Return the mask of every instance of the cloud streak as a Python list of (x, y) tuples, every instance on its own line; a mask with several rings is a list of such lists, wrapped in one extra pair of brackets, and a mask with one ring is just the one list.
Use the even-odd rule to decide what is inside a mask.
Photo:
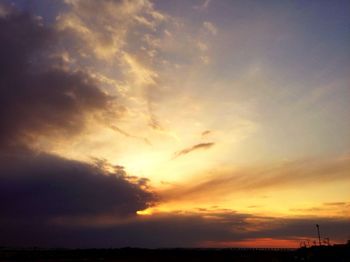
[(148, 145), (152, 145), (150, 141), (146, 138), (137, 136), (130, 134), (127, 132), (123, 130), (116, 126), (112, 125), (109, 127), (116, 132), (117, 132), (125, 136), (126, 137), (137, 139), (142, 141)]
[(210, 130), (206, 130), (201, 133), (201, 137), (204, 138), (210, 135), (211, 133), (212, 135), (212, 131)]
[(165, 198), (185, 199), (191, 197), (205, 198), (217, 196), (223, 196), (240, 192), (249, 191), (262, 191), (271, 188), (284, 188), (298, 185), (322, 184), (336, 181), (349, 180), (350, 159), (348, 155), (343, 157), (336, 157), (332, 159), (303, 159), (278, 165), (272, 166), (245, 168), (238, 170), (222, 170), (218, 169), (214, 174), (203, 178), (199, 181), (192, 181), (186, 185), (177, 186), (163, 193)]
[(215, 145), (215, 143), (214, 142), (211, 142), (207, 143), (203, 143), (197, 144), (191, 147), (187, 148), (184, 149), (178, 152), (174, 153), (173, 159), (177, 158), (184, 155), (188, 154), (194, 151), (205, 149), (208, 149)]

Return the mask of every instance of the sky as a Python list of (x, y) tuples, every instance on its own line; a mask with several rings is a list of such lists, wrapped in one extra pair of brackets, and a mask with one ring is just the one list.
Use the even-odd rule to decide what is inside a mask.
[(320, 225), (322, 238), (330, 237), (331, 243), (344, 243), (350, 236), (350, 1), (323, 1), (137, 0), (2, 0), (0, 4), (0, 189), (0, 246), (87, 247), (298, 247), (300, 242), (317, 238), (316, 224)]

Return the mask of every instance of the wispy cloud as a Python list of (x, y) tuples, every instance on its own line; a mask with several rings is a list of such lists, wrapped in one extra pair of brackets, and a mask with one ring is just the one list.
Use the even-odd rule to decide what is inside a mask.
[[(291, 187), (301, 185), (319, 184), (350, 179), (349, 175), (350, 165), (350, 157), (346, 156), (344, 157), (336, 157), (332, 159), (304, 159), (273, 166), (244, 168), (237, 170), (219, 170), (207, 177), (203, 177), (198, 184), (197, 180), (185, 185), (175, 187), (163, 193), (165, 197), (178, 199), (191, 197), (206, 198), (211, 198), (215, 196), (221, 196), (249, 190), (260, 191), (276, 187), (280, 188)], [(176, 156), (188, 153), (199, 148), (206, 148), (212, 146), (211, 143), (207, 144), (200, 144), (190, 148), (178, 152)]]
[(206, 22), (203, 22), (203, 27), (209, 32), (213, 35), (216, 35), (218, 30), (217, 29), (215, 25), (214, 27), (214, 24), (208, 21), (204, 21)]
[(201, 4), (197, 5), (196, 5), (192, 8), (199, 11), (203, 11), (206, 10), (209, 6), (211, 2), (211, 0), (203, 0), (203, 2)]
[(142, 141), (149, 145), (152, 145), (150, 141), (147, 138), (143, 137), (137, 136), (130, 134), (127, 132), (114, 125), (111, 125), (110, 128), (115, 131), (125, 136), (125, 137), (134, 138)]
[(201, 137), (203, 138), (211, 134), (213, 132), (210, 130), (206, 130), (201, 133)]
[(296, 214), (309, 215), (316, 215), (316, 214), (320, 216), (324, 215), (329, 216), (350, 217), (350, 202), (327, 202), (322, 204), (314, 206), (308, 207), (295, 208), (289, 209)]
[(187, 148), (186, 148), (178, 152), (174, 153), (174, 155), (173, 159), (174, 159), (180, 156), (185, 155), (197, 150), (204, 149), (208, 149), (215, 145), (215, 143), (211, 142), (207, 143), (203, 143), (197, 144), (191, 147)]

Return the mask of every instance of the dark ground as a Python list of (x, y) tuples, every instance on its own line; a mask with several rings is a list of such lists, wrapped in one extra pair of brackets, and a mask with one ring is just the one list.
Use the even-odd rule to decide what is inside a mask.
[(343, 246), (338, 247), (330, 246), (305, 248), (292, 250), (284, 249), (139, 249), (133, 248), (111, 249), (18, 249), (0, 248), (0, 261), (18, 261), (39, 262), (88, 261), (128, 262), (139, 261), (145, 262), (170, 261), (212, 261), (216, 262), (221, 261), (231, 261), (235, 262), (252, 261), (257, 261), (261, 262), (270, 261), (278, 262), (281, 261), (285, 262), (294, 261), (313, 261), (350, 262), (350, 246)]

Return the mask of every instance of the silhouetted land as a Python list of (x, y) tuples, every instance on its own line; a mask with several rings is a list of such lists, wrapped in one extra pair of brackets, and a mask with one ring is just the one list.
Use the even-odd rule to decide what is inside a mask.
[(170, 261), (191, 261), (231, 261), (235, 262), (252, 261), (257, 261), (261, 262), (270, 261), (278, 262), (281, 261), (285, 262), (294, 261), (313, 261), (350, 262), (350, 245), (341, 245), (337, 246), (328, 246), (294, 249), (240, 249), (236, 248), (230, 249), (144, 249), (132, 248), (110, 249), (16, 249), (0, 248), (0, 261), (34, 261), (38, 262), (65, 261), (104, 261), (127, 262), (140, 261), (145, 262)]

